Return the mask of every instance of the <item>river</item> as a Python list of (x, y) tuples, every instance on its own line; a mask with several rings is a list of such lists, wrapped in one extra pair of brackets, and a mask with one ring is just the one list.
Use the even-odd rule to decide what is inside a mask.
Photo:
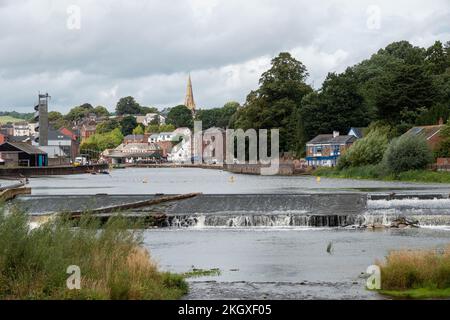
[[(220, 275), (190, 279), (190, 292), (185, 299), (383, 299), (379, 295), (365, 289), (365, 279), (361, 274), (378, 259), (382, 260), (390, 250), (401, 249), (442, 247), (450, 243), (450, 185), (371, 181), (367, 180), (318, 179), (306, 176), (288, 177), (237, 175), (219, 170), (185, 169), (180, 168), (148, 169), (129, 168), (115, 170), (109, 175), (85, 175), (41, 177), (30, 179), (33, 196), (22, 200), (35, 201), (35, 205), (60, 199), (62, 204), (76, 202), (76, 196), (101, 194), (118, 195), (174, 194), (196, 192), (214, 195), (229, 195), (230, 206), (241, 206), (233, 195), (269, 194), (275, 195), (361, 193), (444, 194), (446, 199), (370, 200), (363, 218), (389, 222), (390, 217), (399, 214), (411, 215), (422, 221), (422, 228), (416, 229), (372, 231), (348, 228), (312, 228), (307, 226), (277, 223), (248, 226), (249, 222), (234, 224), (226, 220), (212, 219), (226, 221), (208, 226), (203, 218), (186, 228), (175, 227), (144, 230), (144, 243), (163, 270), (182, 272), (189, 271), (192, 267), (206, 269), (219, 268)], [(265, 206), (261, 203), (258, 210)]]

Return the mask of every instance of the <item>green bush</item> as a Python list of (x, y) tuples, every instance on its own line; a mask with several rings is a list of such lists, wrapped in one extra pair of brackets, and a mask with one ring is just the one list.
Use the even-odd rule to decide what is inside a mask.
[(347, 152), (340, 157), (337, 168), (341, 169), (349, 167), (357, 167), (369, 165), (374, 165), (379, 163), (382, 161), (384, 153), (388, 145), (387, 129), (382, 128), (376, 128), (368, 133), (367, 136), (362, 139), (358, 140), (349, 148)]
[(393, 140), (389, 145), (385, 152), (383, 160), (385, 163), (389, 171), (395, 174), (406, 171), (423, 169), (433, 161), (433, 154), (426, 142), (425, 138), (421, 136), (405, 135)]

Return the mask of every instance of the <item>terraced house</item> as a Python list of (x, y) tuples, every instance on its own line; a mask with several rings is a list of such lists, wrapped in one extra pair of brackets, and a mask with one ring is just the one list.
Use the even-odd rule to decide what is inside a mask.
[(320, 166), (324, 166), (331, 167), (336, 165), (339, 158), (357, 139), (354, 135), (340, 135), (338, 131), (334, 131), (333, 134), (322, 134), (317, 136), (306, 144), (306, 159), (308, 166), (312, 166), (315, 167)]

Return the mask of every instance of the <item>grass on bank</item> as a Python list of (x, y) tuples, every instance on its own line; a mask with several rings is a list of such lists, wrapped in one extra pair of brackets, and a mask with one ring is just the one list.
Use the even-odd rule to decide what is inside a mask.
[[(155, 263), (151, 260), (148, 251), (141, 246), (141, 234), (133, 228), (121, 217), (113, 217), (104, 226), (88, 216), (82, 218), (77, 225), (63, 217), (57, 218), (35, 229), (30, 229), (28, 216), (20, 211), (5, 215), (2, 209), (0, 213), (0, 299), (171, 299), (176, 299), (187, 293), (188, 287), (183, 276), (159, 271)], [(67, 279), (70, 275), (65, 272), (70, 265), (79, 266), (81, 271), (81, 290), (68, 290), (66, 283)]]
[(13, 123), (17, 122), (21, 122), (26, 121), (23, 119), (15, 118), (11, 116), (0, 116), (0, 124)]
[(433, 298), (450, 298), (450, 245), (446, 248), (441, 250), (403, 250), (390, 252), (385, 262), (377, 262), (381, 270), (381, 288), (380, 293), (393, 297), (400, 298), (426, 299)]
[(402, 172), (396, 175), (388, 172), (379, 165), (367, 165), (369, 166), (355, 167), (351, 167), (340, 170), (336, 168), (319, 168), (314, 171), (312, 175), (332, 178), (355, 179), (368, 179), (372, 180), (395, 181), (415, 182), (436, 183), (450, 183), (450, 172), (443, 171), (417, 170)]
[(184, 273), (183, 276), (187, 278), (203, 277), (210, 276), (217, 276), (221, 275), (221, 272), (219, 268), (207, 269), (202, 269), (196, 268), (193, 266), (190, 271)]

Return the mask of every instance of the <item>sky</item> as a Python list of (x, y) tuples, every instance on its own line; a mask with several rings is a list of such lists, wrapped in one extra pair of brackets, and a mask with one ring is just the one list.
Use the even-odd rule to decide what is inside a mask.
[(32, 112), (39, 92), (48, 92), (51, 96), (50, 109), (64, 113), (73, 107), (87, 102), (95, 106), (102, 105), (113, 111), (118, 100), (122, 97), (132, 95), (142, 106), (169, 107), (184, 103), (188, 73), (191, 74), (197, 108), (221, 107), (228, 101), (244, 102), (247, 94), (257, 88), (260, 75), (269, 68), (271, 59), (280, 52), (287, 51), (305, 64), (310, 75), (307, 82), (316, 88), (320, 87), (328, 72), (342, 72), (347, 67), (359, 62), (394, 41), (407, 40), (418, 46), (429, 46), (437, 40), (450, 42), (450, 0), (369, 0), (317, 0), (313, 1), (295, 0), (169, 0), (0, 0), (0, 111)]

